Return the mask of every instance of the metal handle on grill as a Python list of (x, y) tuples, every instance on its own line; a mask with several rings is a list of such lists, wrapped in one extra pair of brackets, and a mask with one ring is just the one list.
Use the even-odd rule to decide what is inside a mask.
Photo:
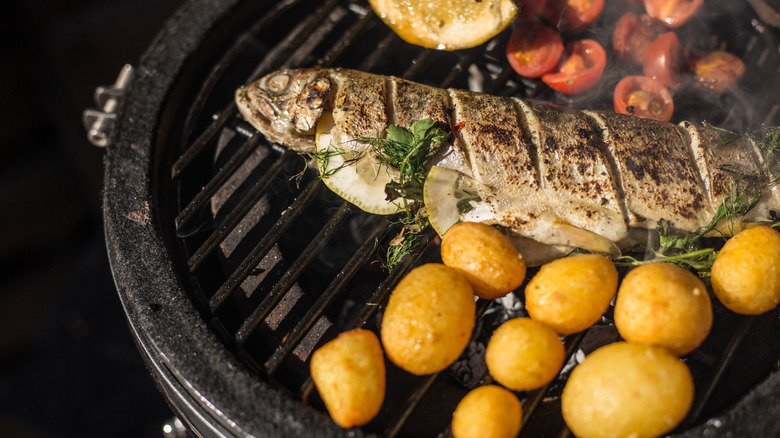
[(108, 143), (116, 118), (116, 113), (120, 104), (121, 98), (132, 80), (134, 69), (130, 64), (126, 64), (120, 71), (114, 85), (109, 87), (102, 86), (96, 87), (94, 97), (96, 105), (100, 109), (88, 108), (83, 112), (82, 119), (84, 126), (87, 131), (87, 139), (94, 145), (100, 147), (106, 147)]

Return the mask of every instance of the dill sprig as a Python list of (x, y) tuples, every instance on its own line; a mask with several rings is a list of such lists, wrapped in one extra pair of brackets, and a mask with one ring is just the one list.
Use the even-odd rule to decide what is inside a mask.
[(388, 184), (386, 190), (389, 200), (401, 198), (405, 209), (409, 207), (408, 200), (421, 200), (423, 183), (427, 173), (426, 164), (436, 153), (441, 144), (447, 140), (447, 133), (438, 127), (435, 121), (428, 119), (424, 119), (414, 122), (408, 130), (396, 125), (390, 125), (386, 130), (387, 136), (383, 138), (359, 138), (358, 140), (369, 144), (382, 163), (399, 169), (399, 180)]
[[(740, 192), (732, 185), (731, 193), (717, 209), (710, 223), (693, 233), (679, 233), (672, 229), (668, 222), (664, 221), (659, 222), (657, 248), (649, 250), (650, 254), (643, 261), (630, 256), (621, 256), (616, 263), (622, 266), (634, 266), (656, 262), (674, 263), (697, 271), (702, 276), (708, 275), (718, 251), (701, 243), (703, 238), (718, 234), (725, 237), (739, 231), (735, 228), (737, 221), (758, 204), (763, 189), (771, 185), (780, 183), (780, 172), (771, 168), (780, 153), (780, 126), (766, 130), (762, 135), (745, 134), (745, 138), (755, 143), (764, 156), (763, 165), (755, 175), (745, 175), (729, 169), (723, 169), (735, 178), (746, 182)], [(709, 125), (707, 125), (726, 134), (717, 145), (721, 146), (737, 140), (742, 136), (735, 132)], [(775, 228), (780, 227), (780, 221), (768, 225)]]
[[(331, 143), (328, 148), (315, 152), (309, 154), (311, 155), (319, 165), (319, 171), (321, 178), (325, 179), (332, 176), (342, 169), (346, 168), (358, 161), (363, 157), (364, 153), (352, 151), (348, 151), (342, 147)], [(343, 162), (338, 166), (329, 169), (330, 161), (332, 158), (337, 157), (343, 157)]]
[(422, 241), (421, 236), (429, 226), (426, 211), (422, 201), (424, 180), (428, 171), (426, 167), (427, 163), (437, 152), (440, 146), (447, 140), (448, 134), (444, 131), (432, 119), (425, 119), (415, 122), (407, 129), (391, 124), (387, 129), (387, 136), (383, 138), (359, 138), (358, 140), (369, 144), (382, 163), (399, 169), (399, 179), (387, 184), (385, 190), (389, 201), (400, 198), (405, 213), (398, 221), (401, 227), (399, 234), (390, 242), (385, 255), (381, 260), (388, 271), (392, 271), (405, 256), (417, 251)]

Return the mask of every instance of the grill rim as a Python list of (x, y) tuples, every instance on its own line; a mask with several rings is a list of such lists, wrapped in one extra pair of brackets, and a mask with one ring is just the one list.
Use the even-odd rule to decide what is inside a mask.
[[(193, 306), (179, 279), (164, 237), (156, 196), (156, 147), (161, 115), (191, 56), (229, 15), (233, 15), (241, 0), (222, 0), (210, 1), (188, 0), (169, 20), (139, 62), (135, 77), (119, 113), (111, 144), (106, 153), (103, 201), (105, 238), (115, 285), (135, 341), (156, 383), (177, 415), (199, 436), (241, 436), (250, 434), (269, 437), (300, 436), (313, 429), (321, 436), (344, 436), (344, 432), (315, 409), (303, 406), (283, 390), (254, 377), (236, 357), (229, 353)], [(364, 436), (359, 430), (351, 436)]]
[[(220, 23), (243, 0), (225, 0), (211, 1), (189, 0), (177, 11), (140, 61), (135, 80), (128, 92), (118, 118), (113, 140), (107, 152), (104, 197), (104, 215), (105, 233), (111, 267), (120, 299), (140, 350), (161, 390), (182, 420), (201, 436), (241, 435), (249, 433), (265, 436), (287, 436), (315, 431), (318, 436), (345, 436), (346, 432), (335, 426), (326, 416), (291, 399), (290, 394), (260, 380), (229, 352), (203, 320), (182, 286), (165, 240), (155, 194), (157, 173), (157, 135), (161, 124), (160, 117), (179, 77), (187, 67), (190, 56)], [(756, 394), (767, 393), (776, 397), (780, 391), (780, 372), (775, 371), (732, 409), (715, 418), (723, 421), (724, 427), (715, 428), (706, 424), (678, 436), (700, 436), (704, 430), (719, 437), (741, 429), (730, 429), (732, 417), (741, 418), (747, 427), (752, 423)], [(189, 411), (196, 407), (214, 421), (212, 430), (204, 431)], [(195, 405), (176, 403), (177, 394), (193, 397)], [(350, 430), (349, 436), (363, 436), (359, 430)], [(775, 407), (774, 418), (778, 418), (778, 403), (768, 402)]]

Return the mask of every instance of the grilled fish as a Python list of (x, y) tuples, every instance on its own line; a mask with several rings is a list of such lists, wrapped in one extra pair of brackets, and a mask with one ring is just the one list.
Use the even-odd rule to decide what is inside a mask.
[[(762, 177), (766, 181), (777, 174), (778, 163), (769, 163), (759, 147), (745, 137), (732, 138), (722, 130), (687, 122), (678, 125), (607, 112), (580, 111), (543, 103), (453, 89), (441, 89), (390, 76), (380, 76), (350, 69), (315, 69), (278, 70), (236, 91), (235, 101), (242, 115), (268, 139), (303, 153), (315, 151), (315, 126), (327, 111), (333, 116), (333, 141), (350, 150), (365, 149), (367, 145), (355, 139), (383, 136), (390, 123), (407, 128), (418, 119), (433, 119), (452, 135), (430, 163), (458, 172), (474, 181), (479, 197), (460, 219), (504, 226), (517, 234), (545, 244), (588, 247), (587, 241), (607, 241), (622, 249), (635, 243), (628, 235), (635, 229), (654, 229), (663, 221), (677, 231), (694, 232), (711, 223), (719, 206), (750, 185), (753, 177)], [(776, 221), (780, 205), (780, 190), (777, 185), (764, 184), (759, 202), (741, 221), (750, 222)]]

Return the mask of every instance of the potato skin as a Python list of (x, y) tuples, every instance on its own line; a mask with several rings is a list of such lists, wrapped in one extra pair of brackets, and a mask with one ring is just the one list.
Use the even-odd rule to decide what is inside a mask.
[(464, 277), (455, 270), (444, 265), (431, 263), (416, 267), (402, 279), (392, 293), (385, 311), (381, 327), (381, 336), (386, 354), (393, 363), (412, 374), (421, 375), (434, 373), (445, 369), (458, 358), (468, 343), (474, 326), (476, 305), (471, 287)]
[(492, 299), (504, 296), (519, 287), (525, 279), (526, 265), (524, 260), (504, 234), (489, 225), (471, 222), (462, 222), (452, 226), (443, 236), (441, 246), (441, 256), (444, 264), (459, 270), (467, 279), (472, 286), (476, 295), (484, 299)]
[(665, 349), (649, 345), (618, 342), (600, 348), (589, 355), (572, 372), (564, 388), (561, 400), (563, 418), (575, 436), (582, 438), (634, 437), (638, 438), (659, 436), (673, 429), (685, 417), (693, 401), (694, 389), (691, 373), (685, 364)]
[(543, 265), (525, 288), (526, 308), (531, 318), (544, 323), (561, 334), (572, 334), (586, 329), (598, 321), (604, 313), (617, 292), (618, 276), (614, 263), (605, 256), (594, 254), (584, 254), (576, 256), (562, 258)]
[(476, 388), (468, 393), (459, 403), (454, 411), (451, 426), (453, 438), (513, 438), (520, 432), (522, 416), (522, 407), (517, 397), (508, 390), (496, 385), (484, 385)]
[(358, 328), (341, 334), (335, 339), (318, 348), (312, 355), (310, 366), (312, 379), (333, 421), (343, 428), (363, 425), (372, 420), (378, 413), (384, 400), (386, 381), (384, 358), (379, 340), (373, 332)]
[(565, 347), (555, 331), (549, 327), (528, 317), (511, 319), (505, 322), (495, 330), (488, 343), (486, 350), (486, 361), (489, 372), (496, 382), (512, 390), (519, 391), (538, 389), (555, 378), (562, 367), (565, 357)]
[(626, 341), (656, 345), (668, 348), (674, 354), (683, 355), (695, 349), (707, 336), (712, 326), (713, 314), (711, 304), (706, 287), (698, 277), (686, 269), (668, 263), (652, 263), (637, 267), (630, 271), (623, 280), (618, 290), (614, 313), (615, 324), (620, 334)]
[(762, 314), (775, 308), (780, 302), (780, 232), (765, 226), (759, 226), (742, 231), (729, 239), (716, 257), (711, 270), (711, 280), (714, 293), (720, 302), (729, 309), (739, 314)]

